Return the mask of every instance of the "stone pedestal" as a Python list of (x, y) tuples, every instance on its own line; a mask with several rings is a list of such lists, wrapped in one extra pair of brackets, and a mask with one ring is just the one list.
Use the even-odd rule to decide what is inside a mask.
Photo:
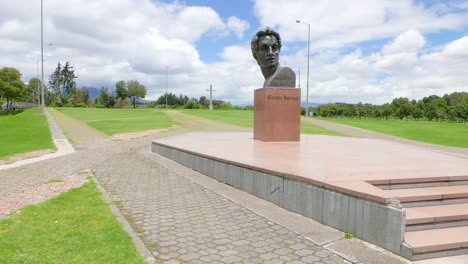
[(300, 114), (301, 108), (300, 104), (301, 100), (301, 90), (296, 88), (277, 88), (268, 87), (255, 90), (254, 101), (254, 139), (262, 141), (300, 141)]

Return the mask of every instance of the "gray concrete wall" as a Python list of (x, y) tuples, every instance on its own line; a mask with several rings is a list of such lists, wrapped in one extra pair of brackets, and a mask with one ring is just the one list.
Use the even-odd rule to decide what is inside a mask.
[(157, 144), (153, 142), (152, 151), (210, 177), (273, 203), (279, 206), (340, 230), (344, 232), (352, 233), (357, 237), (391, 251), (399, 255), (404, 254), (401, 249), (404, 236), (405, 214), (403, 210), (333, 191), (280, 176), (267, 173), (214, 159)]

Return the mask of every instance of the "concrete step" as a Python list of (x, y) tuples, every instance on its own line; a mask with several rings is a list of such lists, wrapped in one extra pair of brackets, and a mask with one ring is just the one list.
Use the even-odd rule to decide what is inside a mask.
[(424, 182), (404, 183), (386, 184), (374, 185), (377, 187), (384, 190), (408, 189), (419, 188), (433, 187), (446, 186), (451, 186), (468, 185), (468, 180), (449, 180), (445, 181)]
[(414, 259), (422, 259), (417, 255), (428, 255), (433, 257), (436, 253), (439, 256), (449, 256), (461, 251), (464, 252), (468, 249), (468, 226), (464, 226), (460, 227), (456, 227), (439, 229), (405, 232), (405, 243), (409, 245), (412, 248)]
[(468, 198), (461, 198), (459, 199), (448, 199), (425, 201), (403, 202), (401, 202), (402, 207), (407, 208), (420, 207), (433, 206), (442, 205), (459, 204), (468, 203)]
[(463, 204), (459, 204), (443, 205), (422, 207), (408, 208), (406, 210), (406, 225), (423, 224), (431, 224), (441, 222), (457, 221), (468, 220), (468, 202)]
[(406, 208), (406, 223), (405, 230), (406, 232), (415, 231), (446, 228), (464, 226), (468, 226), (468, 203), (462, 204), (441, 205), (410, 208)]
[(425, 230), (438, 229), (456, 227), (464, 226), (468, 226), (468, 220), (462, 220), (458, 221), (438, 222), (434, 223), (420, 224), (406, 225), (405, 228), (405, 232), (418, 231)]
[(430, 201), (442, 200), (453, 199), (459, 199), (468, 198), (468, 185), (461, 185), (457, 186), (444, 186), (432, 187), (408, 189), (385, 190), (390, 194), (398, 199), (401, 203), (407, 202)]

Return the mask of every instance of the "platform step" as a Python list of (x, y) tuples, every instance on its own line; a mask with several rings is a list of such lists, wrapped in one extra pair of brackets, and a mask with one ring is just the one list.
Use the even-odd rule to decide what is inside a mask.
[(468, 226), (461, 227), (448, 228), (429, 230), (406, 232), (405, 235), (405, 242), (412, 247), (413, 251), (413, 255), (432, 253), (446, 251), (450, 251), (464, 249), (468, 248)]
[(440, 222), (457, 221), (468, 220), (468, 202), (463, 204), (459, 204), (443, 205), (422, 207), (408, 208), (406, 210), (406, 225), (436, 223)]
[(459, 204), (468, 203), (468, 198), (462, 198), (458, 199), (451, 199), (439, 200), (423, 201), (405, 202), (401, 202), (402, 207), (407, 208), (422, 207), (433, 206), (442, 205)]
[(438, 200), (455, 199), (459, 199), (468, 198), (468, 185), (462, 185), (458, 186), (447, 186), (431, 187), (423, 188), (407, 189), (387, 190), (390, 194), (398, 199), (401, 203), (407, 202), (430, 201)]
[(408, 189), (421, 188), (432, 187), (449, 186), (453, 186), (468, 185), (468, 180), (452, 180), (450, 181), (444, 181), (424, 182), (404, 183), (386, 184), (374, 185), (377, 187), (384, 190)]

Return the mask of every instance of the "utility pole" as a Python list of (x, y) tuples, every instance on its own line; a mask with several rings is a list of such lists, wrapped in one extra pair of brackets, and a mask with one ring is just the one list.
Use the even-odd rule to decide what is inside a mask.
[(45, 113), (45, 108), (44, 89), (44, 65), (43, 46), (43, 0), (41, 0), (41, 83), (41, 106), (42, 112)]
[(37, 61), (37, 81), (36, 86), (37, 102), (37, 107), (41, 106), (40, 105), (40, 96), (41, 92), (39, 84), (40, 81), (39, 76), (39, 61)]
[(165, 101), (166, 101), (165, 103), (165, 107), (167, 110), (168, 106), (168, 66), (166, 66), (166, 86)]
[(298, 20), (296, 20), (296, 23), (300, 23), (307, 24), (308, 26), (308, 37), (307, 56), (307, 77), (306, 82), (307, 86), (306, 93), (306, 117), (309, 117), (309, 73), (310, 55), (310, 23), (308, 23)]
[(298, 74), (298, 88), (301, 88), (301, 78), (300, 75), (301, 77), (300, 72), (301, 72), (299, 67)]
[(210, 92), (210, 108), (208, 109), (213, 110), (212, 101), (212, 92), (215, 91), (217, 91), (213, 89), (211, 83), (210, 85), (210, 89), (205, 90)]

